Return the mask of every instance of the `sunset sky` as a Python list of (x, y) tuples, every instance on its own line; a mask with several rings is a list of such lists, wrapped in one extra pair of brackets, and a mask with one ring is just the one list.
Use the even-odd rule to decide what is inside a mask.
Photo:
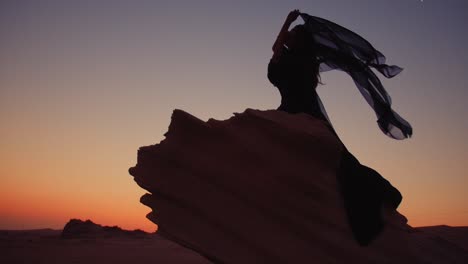
[(418, 226), (442, 224), (468, 226), (467, 170), (468, 158), (468, 108), (465, 103), (468, 98), (468, 53), (465, 48), (468, 41), (468, 0), (304, 0), (276, 1), (174, 0), (82, 1), (62, 0), (50, 1), (2, 0), (0, 7), (0, 229), (62, 228), (69, 218), (91, 219), (98, 223), (152, 231), (156, 226), (144, 217), (151, 210), (138, 202), (145, 191), (137, 186), (127, 169), (135, 165), (138, 147), (158, 143), (167, 129), (173, 109), (182, 109), (204, 120), (210, 118), (227, 119), (235, 112), (243, 112), (246, 108), (273, 109), (279, 105), (280, 95), (266, 78), (267, 64), (272, 54), (271, 47), (288, 12), (294, 9), (331, 20), (362, 35), (387, 56), (389, 64), (397, 64), (405, 70), (393, 79), (382, 81), (393, 100), (393, 108), (413, 125), (414, 137), (404, 141), (392, 140), (380, 132), (374, 114), (347, 75), (341, 72), (324, 72), (318, 91), (338, 133), (351, 152), (364, 164), (377, 170), (402, 192), (404, 198), (399, 211), (407, 216), (411, 225)]

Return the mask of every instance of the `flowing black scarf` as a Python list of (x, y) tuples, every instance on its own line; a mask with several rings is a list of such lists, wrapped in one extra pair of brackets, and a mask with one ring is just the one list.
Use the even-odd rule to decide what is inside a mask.
[(361, 93), (369, 104), (374, 110), (378, 118), (377, 122), (381, 130), (387, 135), (395, 139), (404, 139), (412, 136), (412, 129), (411, 125), (391, 108), (391, 99), (377, 76), (371, 69), (371, 67), (375, 69), (388, 78), (392, 78), (401, 72), (403, 69), (397, 66), (384, 64), (386, 59), (384, 55), (373, 47), (369, 42), (357, 34), (343, 27), (325, 19), (301, 13), (306, 28), (309, 34), (314, 38), (320, 64), (320, 72), (336, 69), (347, 72), (351, 76)]

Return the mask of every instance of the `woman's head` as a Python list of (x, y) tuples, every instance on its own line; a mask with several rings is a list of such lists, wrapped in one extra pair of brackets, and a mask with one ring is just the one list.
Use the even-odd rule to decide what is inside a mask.
[(307, 61), (311, 68), (316, 74), (318, 83), (321, 83), (320, 78), (319, 70), (320, 64), (318, 60), (317, 46), (312, 34), (309, 33), (304, 25), (297, 25), (289, 32), (288, 37), (285, 43), (289, 50), (293, 51), (297, 55)]
[(314, 45), (315, 47), (315, 41), (311, 35), (307, 32), (307, 30), (304, 25), (298, 25), (289, 31), (288, 37), (285, 44), (289, 49), (302, 51), (307, 52), (314, 52), (315, 50)]

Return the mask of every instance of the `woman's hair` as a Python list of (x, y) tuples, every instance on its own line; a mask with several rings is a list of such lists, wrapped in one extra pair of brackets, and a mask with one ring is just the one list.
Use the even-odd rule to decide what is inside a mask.
[(304, 47), (311, 47), (315, 46), (315, 41), (312, 35), (308, 33), (308, 31), (304, 25), (300, 24), (298, 25), (297, 25), (290, 30), (290, 33), (293, 34), (294, 37), (297, 38), (297, 41), (300, 41), (304, 43)]
[(294, 45), (293, 49), (297, 52), (302, 53), (300, 54), (308, 59), (311, 63), (315, 65), (314, 69), (316, 73), (318, 83), (323, 84), (321, 81), (319, 69), (320, 63), (318, 59), (317, 44), (312, 34), (309, 33), (307, 29), (304, 25), (300, 24), (291, 29), (290, 35), (293, 39)]

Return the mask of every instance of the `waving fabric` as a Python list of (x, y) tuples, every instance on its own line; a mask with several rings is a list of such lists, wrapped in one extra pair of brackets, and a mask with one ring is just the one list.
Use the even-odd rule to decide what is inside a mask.
[(411, 125), (391, 108), (391, 99), (377, 76), (371, 69), (372, 67), (387, 78), (391, 78), (400, 73), (403, 69), (397, 66), (385, 64), (386, 59), (384, 55), (373, 47), (369, 42), (357, 34), (343, 27), (325, 19), (301, 13), (301, 16), (308, 31), (312, 35), (316, 42), (316, 47), (320, 63), (320, 71), (323, 72), (335, 69), (345, 71), (351, 76), (359, 90), (369, 104), (374, 110), (378, 119), (377, 122), (381, 130), (387, 135), (395, 139), (404, 139), (412, 136), (412, 129)]

